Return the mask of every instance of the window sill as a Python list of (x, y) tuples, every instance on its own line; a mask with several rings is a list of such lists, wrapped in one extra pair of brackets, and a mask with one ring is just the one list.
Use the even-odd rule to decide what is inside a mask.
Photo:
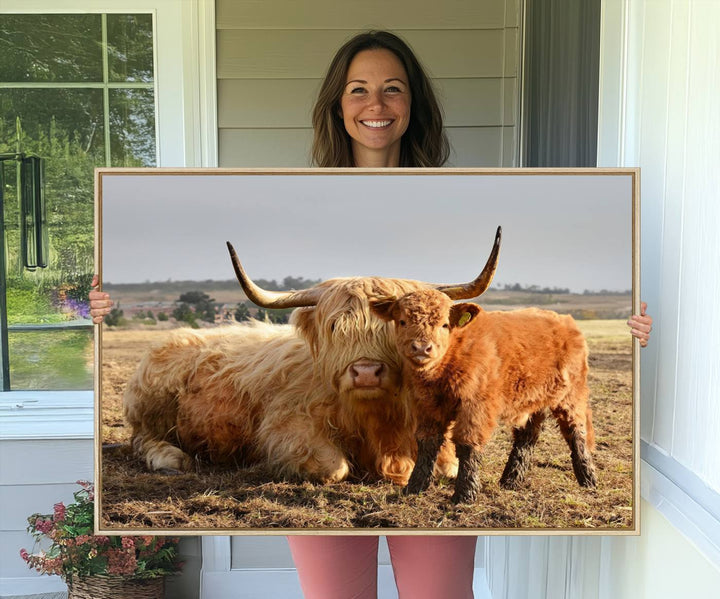
[(94, 403), (92, 391), (13, 391), (0, 393), (0, 440), (17, 440), (26, 439), (30, 440), (49, 439), (92, 439), (94, 435)]
[(703, 484), (698, 477), (671, 458), (662, 455), (657, 449), (643, 441), (641, 445), (642, 460), (641, 471), (641, 495), (668, 519), (673, 526), (688, 539), (716, 566), (720, 565), (720, 496), (713, 490)]

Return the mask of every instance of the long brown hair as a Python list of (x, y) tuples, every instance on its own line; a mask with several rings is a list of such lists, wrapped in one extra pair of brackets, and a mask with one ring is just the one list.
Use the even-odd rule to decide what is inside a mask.
[(408, 77), (412, 99), (409, 125), (401, 140), (400, 167), (440, 167), (447, 161), (449, 154), (449, 144), (442, 125), (442, 112), (435, 96), (431, 82), (409, 46), (396, 35), (386, 31), (369, 31), (355, 36), (343, 45), (334, 56), (321, 87), (312, 115), (314, 134), (312, 149), (312, 159), (314, 164), (320, 167), (353, 167), (354, 163), (350, 138), (345, 129), (340, 112), (340, 99), (345, 86), (348, 68), (355, 55), (364, 50), (383, 49), (391, 51), (402, 62)]

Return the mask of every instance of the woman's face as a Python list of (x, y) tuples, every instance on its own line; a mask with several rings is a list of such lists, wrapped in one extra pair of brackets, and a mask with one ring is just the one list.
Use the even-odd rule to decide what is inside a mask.
[(402, 63), (391, 51), (383, 49), (373, 49), (359, 52), (350, 63), (340, 104), (345, 128), (352, 139), (353, 156), (356, 166), (398, 166), (399, 162), (401, 138), (407, 129), (410, 120), (411, 96), (408, 78)]

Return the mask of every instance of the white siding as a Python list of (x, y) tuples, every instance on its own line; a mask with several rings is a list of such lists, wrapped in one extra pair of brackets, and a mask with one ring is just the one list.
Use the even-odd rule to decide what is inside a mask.
[(720, 21), (720, 3), (709, 0), (659, 0), (631, 4), (625, 94), (626, 108), (621, 160), (627, 165), (642, 167), (642, 209), (643, 298), (648, 302), (656, 324), (652, 342), (643, 356), (642, 401), (642, 439), (700, 478), (714, 491), (720, 491), (720, 455), (715, 446), (720, 427), (720, 406), (713, 395), (720, 382), (720, 320), (715, 309), (708, 309), (707, 299), (717, 297), (720, 290), (720, 241), (716, 233), (720, 222), (720, 174), (716, 164), (720, 151), (720, 114), (716, 103), (720, 93), (720, 35), (716, 26)]
[(93, 478), (93, 443), (91, 438), (37, 441), (17, 439), (6, 440), (0, 439), (0, 542), (0, 582), (4, 588), (2, 594), (19, 594), (18, 590), (25, 588), (52, 590), (64, 590), (65, 586), (58, 577), (39, 582), (34, 586), (28, 583), (37, 576), (19, 557), (20, 548), (33, 549), (33, 538), (26, 532), (27, 517), (34, 513), (51, 513), (56, 502), (72, 502), (72, 493), (80, 488), (74, 483), (80, 479), (89, 480)]
[(520, 62), (520, 0), (487, 0), (469, 3), (459, 0), (443, 3), (406, 0), (391, 2), (320, 1), (301, 5), (290, 0), (274, 3), (221, 0), (217, 1), (217, 70), (219, 165), (224, 167), (279, 166), (309, 166), (311, 137), (310, 113), (319, 87), (334, 51), (355, 33), (372, 28), (394, 30), (410, 43), (436, 83), (446, 116), (445, 122), (452, 147), (451, 166), (512, 166), (516, 164), (519, 66)]
[[(720, 427), (720, 403), (716, 400), (720, 381), (720, 318), (713, 302), (720, 294), (720, 173), (716, 163), (720, 154), (720, 30), (720, 3), (712, 0), (605, 0), (603, 16), (598, 164), (602, 166), (640, 166), (642, 183), (642, 294), (656, 323), (648, 349), (642, 350), (641, 403), (643, 456), (642, 469), (641, 537), (572, 538), (550, 538), (547, 550), (535, 551), (537, 540), (516, 539), (520, 546), (515, 554), (507, 552), (507, 540), (489, 539), (487, 561), (493, 598), (667, 599), (716, 596), (720, 583), (720, 453), (716, 450)], [(494, 573), (531, 570), (538, 561), (547, 563), (545, 586), (538, 574), (538, 586), (529, 593), (524, 589), (508, 590), (510, 583)]]

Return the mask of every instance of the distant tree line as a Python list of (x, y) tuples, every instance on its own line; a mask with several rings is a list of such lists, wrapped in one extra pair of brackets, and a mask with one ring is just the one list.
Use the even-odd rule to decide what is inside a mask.
[(263, 308), (257, 308), (253, 315), (250, 308), (255, 306), (249, 302), (243, 302), (238, 304), (234, 314), (235, 320), (239, 322), (246, 321), (252, 319), (271, 322), (277, 324), (288, 324), (290, 315), (293, 310), (292, 308), (284, 309), (271, 309), (267, 310)]
[(524, 292), (546, 294), (570, 294), (570, 288), (548, 287), (540, 287), (537, 285), (522, 285), (518, 283), (506, 284), (501, 289), (505, 291)]
[[(137, 292), (150, 289), (168, 292), (183, 292), (189, 288), (201, 288), (211, 292), (222, 290), (234, 290), (240, 288), (237, 279), (193, 281), (184, 280), (180, 281), (147, 281), (140, 283), (115, 283), (107, 282), (103, 284), (103, 289), (110, 292), (115, 291)], [(296, 289), (304, 289), (320, 283), (323, 279), (307, 279), (300, 277), (287, 276), (280, 282), (275, 280), (259, 279), (254, 279), (255, 283), (261, 287), (274, 291), (288, 291)]]
[(585, 289), (583, 292), (583, 295), (590, 296), (601, 295), (622, 296), (631, 294), (631, 290), (617, 291), (619, 290), (608, 290), (604, 289), (600, 290), (589, 290)]
[[(537, 285), (522, 285), (518, 283), (510, 284), (498, 285), (496, 289), (507, 291), (532, 293), (543, 294), (571, 294), (570, 288), (552, 287), (541, 287)], [(630, 290), (623, 291), (602, 289), (600, 290), (591, 290), (585, 289), (582, 294), (588, 296), (598, 296), (602, 295), (621, 296), (631, 294)]]
[(275, 280), (258, 279), (254, 282), (262, 288), (275, 291), (289, 291), (309, 288), (323, 281), (320, 279), (306, 279), (303, 277), (298, 277), (286, 276), (280, 284)]

